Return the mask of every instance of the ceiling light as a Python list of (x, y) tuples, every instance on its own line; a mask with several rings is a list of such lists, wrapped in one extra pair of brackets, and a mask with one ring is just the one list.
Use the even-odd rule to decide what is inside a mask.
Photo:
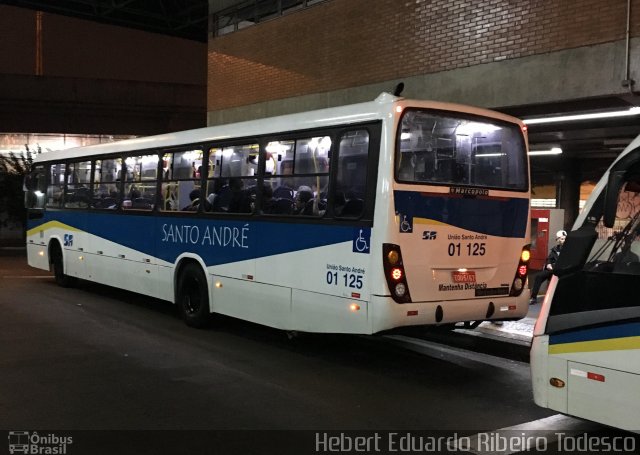
[(528, 125), (536, 124), (551, 123), (596, 119), (617, 117), (630, 116), (634, 116), (640, 114), (640, 107), (635, 106), (625, 110), (619, 111), (599, 112), (587, 114), (579, 114), (551, 117), (528, 119), (524, 119), (523, 122)]
[(562, 154), (563, 150), (559, 147), (554, 147), (548, 150), (542, 150), (530, 151), (529, 150), (528, 155), (532, 156), (545, 155), (557, 155)]
[(475, 157), (501, 157), (507, 155), (504, 153), (479, 153), (481, 154), (476, 154)]

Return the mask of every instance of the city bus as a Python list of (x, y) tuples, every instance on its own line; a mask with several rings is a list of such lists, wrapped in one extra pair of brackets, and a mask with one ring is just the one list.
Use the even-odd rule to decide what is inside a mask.
[(407, 326), (466, 323), (470, 326), (486, 320), (516, 320), (527, 314), (526, 276), (529, 252), (529, 209), (530, 192), (526, 126), (520, 120), (489, 110), (445, 103), (411, 100), (384, 93), (371, 102), (39, 154), (25, 183), (29, 216), (26, 244), (30, 266), (52, 271), (58, 284), (67, 286), (80, 279), (125, 289), (175, 303), (188, 326), (204, 327), (219, 313), (288, 331), (369, 334)]
[(640, 300), (637, 296), (640, 280), (640, 135), (620, 154), (595, 187), (567, 238), (559, 257), (534, 330), (531, 353), (531, 365), (534, 399), (538, 405), (571, 415), (630, 431), (640, 432)]

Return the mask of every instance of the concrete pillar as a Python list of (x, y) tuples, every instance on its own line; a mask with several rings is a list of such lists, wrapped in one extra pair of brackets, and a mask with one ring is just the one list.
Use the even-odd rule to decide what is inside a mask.
[(581, 170), (580, 161), (575, 159), (567, 159), (563, 161), (563, 169), (558, 173), (556, 181), (556, 199), (558, 208), (562, 208), (565, 212), (564, 229), (570, 229), (579, 213), (580, 188), (581, 182)]

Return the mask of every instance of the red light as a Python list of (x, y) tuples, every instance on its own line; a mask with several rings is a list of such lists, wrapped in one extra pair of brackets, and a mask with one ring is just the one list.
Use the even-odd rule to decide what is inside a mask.
[(527, 272), (527, 266), (525, 265), (520, 265), (518, 269), (518, 274), (521, 276), (526, 276)]
[(522, 130), (525, 134), (526, 133), (528, 129), (527, 125), (522, 125)]
[(407, 311), (407, 316), (416, 316), (418, 315), (418, 311), (416, 310), (409, 310), (411, 311)]
[(401, 279), (403, 275), (403, 273), (402, 269), (398, 268), (393, 268), (391, 272), (391, 275), (393, 279), (397, 281)]
[(605, 378), (603, 375), (595, 373), (589, 372), (587, 374), (587, 378), (593, 380), (601, 382), (605, 382)]

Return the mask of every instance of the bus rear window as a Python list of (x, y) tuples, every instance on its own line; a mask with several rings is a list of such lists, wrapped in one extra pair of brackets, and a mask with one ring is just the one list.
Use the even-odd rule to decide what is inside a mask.
[(395, 178), (400, 182), (424, 184), (456, 185), (525, 191), (527, 187), (527, 164), (524, 138), (518, 125), (481, 117), (469, 116), (439, 111), (407, 109), (403, 115), (398, 133), (395, 162)]

